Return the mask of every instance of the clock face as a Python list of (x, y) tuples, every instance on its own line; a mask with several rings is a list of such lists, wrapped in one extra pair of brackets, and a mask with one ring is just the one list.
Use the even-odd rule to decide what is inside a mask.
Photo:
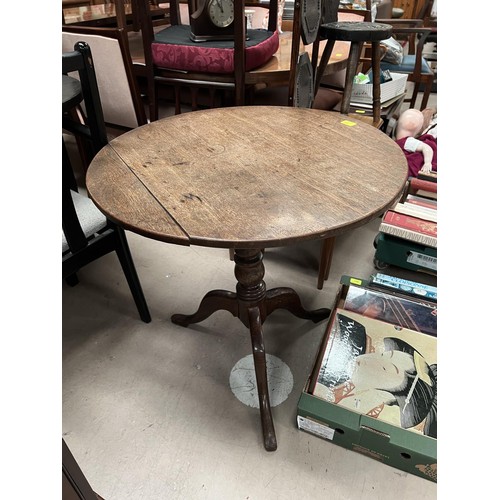
[(234, 4), (233, 0), (209, 0), (208, 5), (208, 10), (210, 19), (215, 26), (222, 28), (229, 26), (234, 20)]

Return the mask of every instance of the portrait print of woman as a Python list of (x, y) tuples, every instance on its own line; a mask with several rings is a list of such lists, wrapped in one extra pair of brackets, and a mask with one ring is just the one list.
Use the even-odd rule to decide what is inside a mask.
[(437, 363), (429, 363), (418, 349), (409, 343), (413, 337), (423, 345), (430, 338), (434, 343), (436, 339), (430, 336), (423, 339), (418, 338), (423, 334), (368, 318), (364, 318), (355, 313), (338, 310), (332, 337), (327, 346), (315, 388), (314, 394), (336, 404), (401, 427), (418, 432), (437, 439)]

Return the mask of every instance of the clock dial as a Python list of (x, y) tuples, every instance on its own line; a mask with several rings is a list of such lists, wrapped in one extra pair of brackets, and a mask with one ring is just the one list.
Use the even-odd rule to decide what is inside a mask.
[(210, 19), (215, 26), (222, 28), (229, 26), (234, 20), (234, 4), (233, 0), (209, 0), (208, 9)]

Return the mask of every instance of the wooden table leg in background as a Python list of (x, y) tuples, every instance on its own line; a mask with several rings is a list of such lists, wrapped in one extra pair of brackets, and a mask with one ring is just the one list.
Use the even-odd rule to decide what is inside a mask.
[(263, 251), (257, 249), (235, 249), (234, 259), (235, 265), (235, 275), (237, 280), (236, 293), (223, 290), (212, 290), (204, 296), (197, 311), (191, 315), (174, 314), (171, 319), (173, 323), (186, 327), (191, 324), (201, 322), (218, 310), (224, 310), (228, 311), (238, 318), (250, 330), (258, 391), (265, 450), (272, 451), (277, 450), (277, 445), (269, 398), (264, 342), (262, 325), (267, 317), (276, 309), (282, 308), (301, 318), (311, 320), (315, 323), (327, 318), (331, 309), (325, 308), (309, 311), (303, 308), (299, 296), (293, 289), (284, 287), (275, 288), (267, 291), (264, 279)]

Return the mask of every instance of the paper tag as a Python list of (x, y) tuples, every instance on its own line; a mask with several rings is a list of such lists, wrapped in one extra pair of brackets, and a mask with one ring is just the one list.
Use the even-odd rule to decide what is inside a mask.
[(417, 252), (410, 251), (406, 262), (413, 264), (437, 271), (437, 257), (427, 255)]
[(341, 120), (341, 124), (343, 124), (349, 126), (355, 126), (356, 124), (357, 123), (347, 120), (343, 120), (342, 122)]
[(318, 436), (332, 441), (334, 436), (335, 431), (329, 427), (325, 425), (321, 424), (302, 416), (297, 416), (297, 422), (298, 428), (309, 432)]

